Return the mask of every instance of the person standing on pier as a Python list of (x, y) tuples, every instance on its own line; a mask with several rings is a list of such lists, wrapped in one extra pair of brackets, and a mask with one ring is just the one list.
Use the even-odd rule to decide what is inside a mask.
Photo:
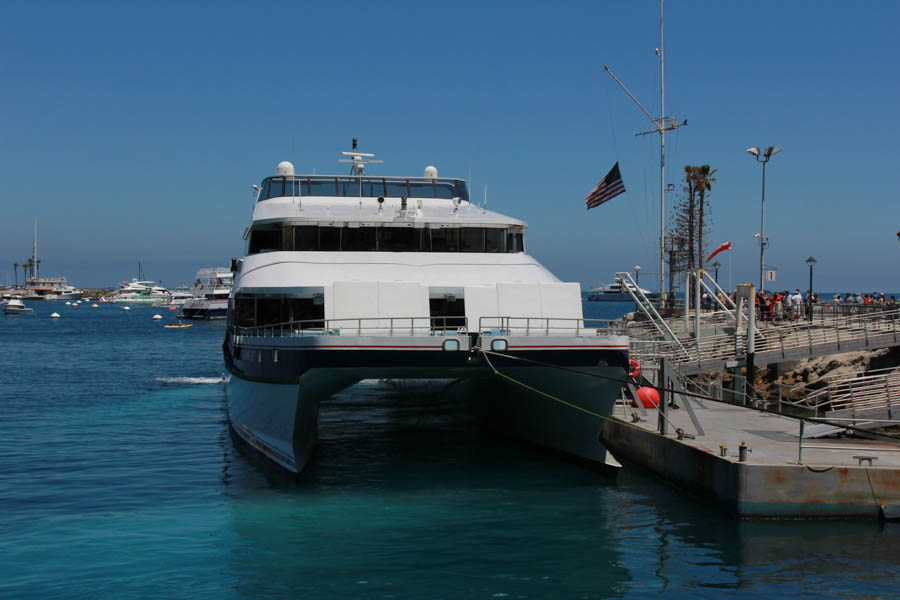
[(792, 311), (792, 316), (793, 320), (797, 320), (800, 316), (801, 312), (801, 308), (803, 300), (798, 288), (795, 288), (795, 292), (790, 298), (791, 305)]

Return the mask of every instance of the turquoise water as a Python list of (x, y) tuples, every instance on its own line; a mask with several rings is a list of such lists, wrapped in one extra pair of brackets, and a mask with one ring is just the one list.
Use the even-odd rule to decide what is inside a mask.
[[(164, 330), (149, 308), (81, 307), (34, 303), (38, 316), (0, 319), (0, 598), (550, 598), (775, 596), (861, 598), (897, 596), (900, 582), (900, 525), (869, 522), (737, 522), (698, 498), (681, 493), (630, 467), (614, 480), (479, 429), (458, 406), (447, 405), (430, 394), (371, 385), (353, 387), (322, 406), (320, 447), (305, 474), (293, 480), (261, 465), (233, 442), (226, 423), (220, 348), (224, 324), (199, 322), (188, 330)], [(603, 317), (624, 309), (592, 302), (587, 313)], [(63, 315), (57, 322), (47, 318), (54, 309)]]

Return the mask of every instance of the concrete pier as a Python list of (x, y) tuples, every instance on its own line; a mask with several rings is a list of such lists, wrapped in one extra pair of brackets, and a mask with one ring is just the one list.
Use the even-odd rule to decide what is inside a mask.
[[(679, 487), (714, 501), (727, 511), (741, 518), (875, 518), (900, 513), (900, 444), (860, 439), (804, 439), (800, 448), (799, 420), (743, 407), (704, 400), (691, 403), (706, 435), (678, 440), (676, 430), (696, 434), (687, 410), (667, 408), (668, 435), (660, 435), (657, 430), (658, 412), (649, 408), (645, 416), (629, 405), (619, 404), (602, 431), (601, 440), (619, 460), (638, 464)], [(631, 416), (636, 414), (644, 420), (633, 424)], [(745, 462), (740, 460), (740, 448), (743, 443)]]

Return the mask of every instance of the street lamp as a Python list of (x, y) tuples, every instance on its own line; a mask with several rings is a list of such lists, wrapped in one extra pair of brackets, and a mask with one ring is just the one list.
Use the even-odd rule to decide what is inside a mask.
[(748, 148), (746, 152), (755, 156), (756, 160), (762, 164), (762, 189), (761, 212), (761, 226), (759, 235), (760, 251), (760, 283), (759, 290), (763, 291), (764, 271), (764, 253), (765, 249), (768, 244), (768, 239), (765, 235), (765, 174), (766, 164), (773, 156), (782, 150), (774, 146), (769, 146), (762, 151), (757, 147)]
[(717, 261), (712, 264), (712, 266), (715, 270), (715, 282), (718, 283), (718, 270), (721, 265), (718, 261)]
[(813, 278), (813, 265), (817, 262), (814, 257), (810, 256), (805, 262), (809, 265), (809, 290), (807, 295), (808, 311), (808, 316), (810, 322), (813, 317), (812, 312), (813, 309), (812, 304)]
[(639, 286), (639, 273), (641, 269), (642, 268), (638, 265), (634, 265), (633, 269), (635, 273), (635, 284)]

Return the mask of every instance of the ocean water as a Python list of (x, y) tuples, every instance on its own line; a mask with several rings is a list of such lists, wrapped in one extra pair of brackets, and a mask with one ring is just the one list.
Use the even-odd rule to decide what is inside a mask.
[[(200, 322), (186, 330), (166, 330), (150, 319), (155, 309), (33, 303), (37, 316), (0, 318), (0, 598), (495, 598), (722, 597), (889, 598), (900, 591), (900, 525), (871, 522), (736, 521), (700, 498), (684, 494), (633, 468), (625, 468), (615, 480), (480, 429), (458, 406), (447, 405), (429, 390), (362, 383), (322, 405), (320, 446), (302, 477), (287, 477), (258, 462), (231, 438), (226, 419), (220, 350), (224, 324)], [(629, 307), (591, 304), (587, 314), (611, 318)], [(63, 316), (56, 322), (47, 317), (54, 309)]]

